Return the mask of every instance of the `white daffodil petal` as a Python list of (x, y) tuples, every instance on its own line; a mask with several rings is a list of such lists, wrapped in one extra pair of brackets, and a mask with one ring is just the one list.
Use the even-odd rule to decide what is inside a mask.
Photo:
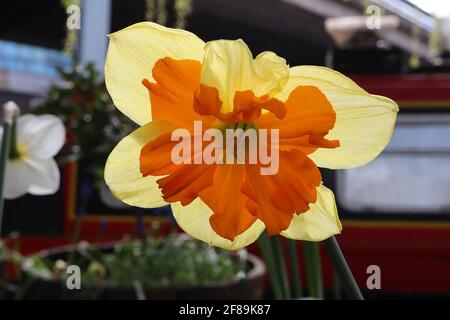
[(61, 120), (57, 117), (53, 115), (39, 115), (39, 116), (29, 114), (18, 117), (16, 125), (18, 150), (23, 157), (39, 159), (49, 159), (55, 156), (60, 150), (64, 144), (65, 140), (65, 128)]
[(51, 159), (42, 160), (32, 159), (26, 159), (25, 162), (30, 168), (31, 176), (30, 185), (28, 188), (28, 193), (35, 195), (48, 195), (56, 193), (58, 191), (60, 184), (60, 172), (55, 160)]
[(60, 181), (60, 173), (56, 162), (52, 159), (44, 159), (46, 160), (25, 158), (7, 162), (5, 176), (4, 194), (6, 199), (14, 199), (29, 193), (35, 195), (48, 195), (53, 194), (59, 189)]
[(144, 78), (153, 82), (152, 70), (157, 60), (168, 57), (175, 59), (186, 59), (202, 61), (204, 42), (195, 35), (184, 30), (172, 29), (149, 22), (142, 22), (131, 26), (110, 35), (110, 39), (105, 68), (105, 79), (108, 91), (118, 109), (139, 125), (143, 125), (152, 120), (151, 113), (151, 107), (148, 90), (141, 83)]
[(342, 228), (338, 215), (334, 196), (332, 191), (324, 186), (322, 185), (317, 188), (317, 199), (316, 203), (310, 205), (310, 209), (306, 212), (294, 216), (288, 228), (281, 233), (282, 236), (296, 240), (317, 241), (321, 241), (341, 232)]
[(30, 167), (24, 162), (20, 160), (13, 161), (7, 161), (5, 170), (4, 187), (4, 199), (14, 199), (22, 196), (26, 194), (33, 178), (33, 174)]
[(195, 238), (203, 241), (211, 245), (223, 248), (229, 250), (237, 250), (247, 246), (255, 241), (265, 229), (264, 223), (262, 221), (258, 220), (248, 229), (237, 237), (233, 241), (220, 237), (212, 228), (209, 222), (209, 218), (213, 213), (209, 207), (197, 197), (193, 202), (186, 206), (183, 206), (178, 202), (171, 204), (173, 214), (179, 226), (188, 234)]

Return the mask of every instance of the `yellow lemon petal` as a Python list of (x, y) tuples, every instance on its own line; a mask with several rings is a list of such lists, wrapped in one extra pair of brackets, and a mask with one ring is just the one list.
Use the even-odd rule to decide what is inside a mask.
[[(267, 94), (272, 97), (283, 89), (289, 77), (289, 67), (287, 64), (285, 59), (278, 56), (273, 52), (269, 51), (261, 52), (255, 59), (254, 64), (254, 77), (258, 82), (254, 89), (255, 94), (258, 96)], [(254, 81), (255, 79), (250, 80)]]
[(366, 164), (375, 158), (387, 145), (392, 135), (398, 109), (397, 103), (388, 98), (369, 94), (350, 79), (343, 75), (328, 68), (311, 66), (300, 66), (291, 68), (289, 80), (282, 92), (275, 97), (284, 101), (292, 90), (299, 85), (310, 85), (318, 87), (325, 95), (332, 105), (336, 115), (336, 122), (334, 127), (325, 138), (332, 140), (339, 139), (340, 147), (333, 149), (319, 149), (309, 156), (319, 166), (334, 169), (351, 168)]
[(217, 235), (210, 225), (209, 219), (213, 213), (207, 205), (198, 198), (187, 206), (183, 206), (178, 202), (172, 204), (172, 212), (179, 226), (188, 234), (211, 245), (223, 248), (229, 250), (236, 250), (245, 247), (258, 239), (258, 238), (265, 228), (263, 222), (257, 220), (251, 227), (231, 241)]
[(186, 31), (167, 28), (151, 22), (145, 22), (136, 24), (110, 35), (110, 40), (105, 67), (105, 79), (108, 91), (118, 109), (139, 125), (143, 125), (151, 121), (151, 109), (148, 91), (140, 82), (145, 78), (153, 82), (152, 69), (157, 60), (166, 57), (177, 59), (189, 59), (202, 61), (204, 42), (193, 34)]
[(236, 91), (252, 90), (256, 96), (261, 96), (267, 94), (273, 94), (281, 90), (288, 79), (289, 73), (289, 69), (284, 59), (271, 52), (263, 52), (254, 59), (251, 52), (245, 43), (241, 40), (218, 40), (209, 42), (205, 45), (205, 53), (202, 66), (201, 83), (218, 89), (220, 98), (223, 102), (222, 111), (224, 113), (232, 111), (234, 96)]
[(295, 215), (287, 229), (280, 233), (282, 236), (296, 240), (317, 241), (321, 241), (341, 232), (342, 228), (338, 215), (334, 196), (332, 191), (324, 186), (322, 185), (317, 188), (317, 201), (313, 204), (310, 205), (310, 209), (306, 212), (299, 215)]
[(168, 204), (163, 200), (161, 192), (156, 182), (161, 177), (149, 176), (143, 177), (140, 171), (140, 153), (143, 146), (147, 143), (165, 132), (174, 128), (172, 124), (162, 121), (154, 121), (136, 130), (121, 140), (117, 146), (113, 149), (106, 162), (104, 175), (106, 183), (112, 192), (117, 198), (130, 205), (146, 208), (160, 207)]

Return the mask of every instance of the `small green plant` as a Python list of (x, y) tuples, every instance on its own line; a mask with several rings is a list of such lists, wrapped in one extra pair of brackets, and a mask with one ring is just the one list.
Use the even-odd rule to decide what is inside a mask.
[[(84, 287), (93, 287), (104, 286), (122, 288), (135, 288), (137, 283), (145, 289), (154, 288), (178, 288), (221, 283), (239, 275), (245, 268), (245, 261), (228, 251), (218, 250), (198, 240), (186, 239), (182, 236), (173, 234), (163, 238), (148, 238), (144, 240), (125, 240), (118, 243), (110, 250), (103, 250), (86, 244), (78, 246), (76, 258), (71, 264), (79, 265), (82, 272), (81, 278)], [(55, 261), (47, 259), (35, 258), (31, 272), (35, 274), (47, 274), (51, 270), (56, 277), (65, 278), (64, 268), (68, 265), (67, 261), (59, 259)]]

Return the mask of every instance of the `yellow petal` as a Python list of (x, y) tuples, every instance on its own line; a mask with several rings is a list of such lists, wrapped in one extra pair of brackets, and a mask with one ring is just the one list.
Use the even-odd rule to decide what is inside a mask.
[(162, 121), (154, 121), (136, 130), (121, 140), (108, 157), (105, 167), (104, 177), (106, 183), (112, 192), (117, 198), (130, 205), (139, 207), (148, 208), (160, 207), (168, 204), (163, 200), (161, 192), (156, 182), (161, 177), (149, 176), (143, 177), (140, 171), (140, 153), (143, 146), (147, 143), (163, 133), (175, 128), (170, 123)]
[(261, 52), (255, 59), (254, 64), (254, 73), (252, 81), (258, 80), (258, 86), (253, 85), (255, 94), (258, 96), (267, 94), (272, 97), (283, 89), (289, 77), (289, 67), (287, 64), (285, 59), (278, 56), (273, 52), (269, 51)]
[(293, 89), (299, 85), (310, 85), (318, 87), (325, 95), (332, 105), (336, 115), (336, 122), (334, 127), (325, 138), (332, 140), (339, 139), (340, 147), (333, 149), (319, 149), (309, 156), (319, 166), (334, 169), (351, 168), (366, 164), (375, 158), (387, 145), (392, 135), (398, 109), (397, 103), (388, 98), (369, 94), (347, 77), (337, 72), (327, 68), (311, 66), (298, 66), (290, 69), (290, 79), (281, 93), (276, 96), (278, 99), (285, 100)]
[(205, 47), (205, 52), (200, 83), (217, 88), (219, 91), (219, 96), (223, 103), (222, 110), (224, 113), (232, 111), (234, 95), (236, 91), (252, 90), (256, 96), (261, 96), (267, 94), (271, 96), (281, 90), (287, 81), (289, 74), (289, 69), (284, 59), (271, 52), (263, 52), (254, 59), (251, 52), (245, 43), (241, 40), (219, 40), (208, 42)]
[(296, 240), (317, 241), (321, 241), (341, 232), (342, 228), (338, 215), (334, 196), (332, 191), (324, 186), (322, 185), (317, 188), (317, 199), (316, 203), (310, 205), (310, 209), (306, 212), (299, 215), (295, 215), (287, 229), (281, 233), (282, 236)]
[(110, 35), (110, 39), (105, 68), (105, 79), (108, 90), (117, 108), (135, 122), (141, 125), (148, 123), (151, 119), (151, 109), (148, 91), (140, 82), (145, 78), (153, 82), (152, 69), (156, 61), (165, 57), (170, 57), (176, 59), (189, 59), (202, 61), (204, 42), (193, 34), (183, 30), (172, 29), (148, 22), (136, 24)]
[(187, 206), (183, 206), (178, 202), (172, 204), (172, 212), (179, 226), (188, 234), (211, 245), (230, 250), (236, 250), (245, 247), (258, 239), (258, 238), (265, 228), (263, 222), (257, 220), (251, 227), (231, 241), (217, 235), (210, 225), (209, 220), (210, 217), (213, 213), (207, 205), (198, 198)]

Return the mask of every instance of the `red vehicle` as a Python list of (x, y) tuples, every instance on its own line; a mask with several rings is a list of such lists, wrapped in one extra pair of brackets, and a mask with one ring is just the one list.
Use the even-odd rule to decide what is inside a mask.
[[(450, 295), (450, 188), (450, 74), (418, 74), (395, 76), (368, 76), (354, 77), (355, 81), (369, 92), (389, 97), (397, 101), (400, 107), (398, 122), (391, 143), (379, 158), (364, 167), (336, 172), (325, 170), (323, 175), (327, 185), (332, 187), (335, 192), (344, 231), (337, 238), (360, 287), (366, 295), (383, 296), (441, 296)], [(74, 228), (80, 228), (80, 239), (91, 241), (107, 241), (120, 238), (126, 233), (136, 235), (136, 215), (130, 210), (112, 216), (106, 211), (98, 212), (90, 210), (81, 218), (76, 218), (77, 176), (78, 165), (74, 163), (64, 167), (63, 192), (64, 221), (62, 234), (56, 236), (22, 237), (13, 241), (26, 254), (50, 247), (70, 243)], [(381, 273), (381, 290), (366, 290), (367, 268), (372, 265), (380, 266)], [(169, 217), (156, 217), (144, 214), (140, 220), (147, 228), (156, 223), (162, 226), (162, 233), (170, 227), (171, 221)], [(332, 281), (330, 265), (323, 251), (325, 282), (326, 287), (331, 289)]]

